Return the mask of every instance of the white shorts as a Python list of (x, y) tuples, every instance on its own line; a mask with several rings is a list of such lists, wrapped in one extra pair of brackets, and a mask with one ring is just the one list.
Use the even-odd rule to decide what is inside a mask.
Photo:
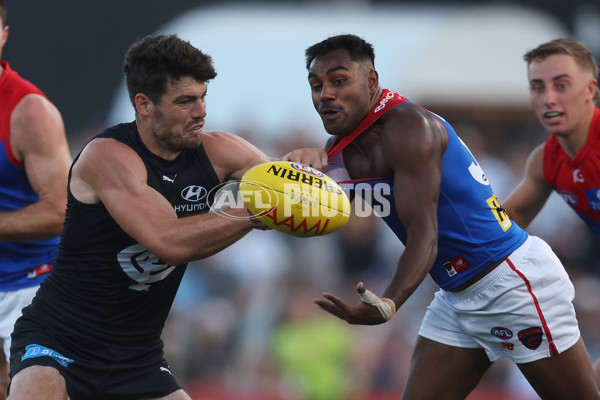
[(7, 362), (10, 354), (11, 336), (16, 320), (21, 316), (21, 310), (30, 304), (39, 286), (30, 287), (11, 291), (0, 291), (0, 340), (7, 360)]
[(561, 353), (575, 344), (579, 339), (580, 333), (572, 301), (574, 297), (574, 288), (562, 264), (548, 245), (541, 239), (531, 236), (499, 266), (474, 284), (462, 291), (452, 292), (440, 289), (428, 308), (419, 331), (420, 336), (451, 346), (467, 348), (484, 348), (491, 362), (505, 356), (517, 363), (527, 363)]

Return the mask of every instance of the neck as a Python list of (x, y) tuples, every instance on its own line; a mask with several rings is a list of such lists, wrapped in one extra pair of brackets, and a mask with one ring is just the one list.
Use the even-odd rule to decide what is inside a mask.
[(379, 87), (372, 97), (371, 100), (371, 108), (369, 109), (373, 109), (377, 104), (381, 98), (381, 97), (383, 93), (383, 88)]
[(580, 123), (576, 126), (574, 130), (567, 135), (556, 135), (561, 146), (567, 155), (573, 160), (586, 144), (592, 122), (596, 108), (593, 102), (591, 107), (588, 107), (584, 115), (580, 120)]

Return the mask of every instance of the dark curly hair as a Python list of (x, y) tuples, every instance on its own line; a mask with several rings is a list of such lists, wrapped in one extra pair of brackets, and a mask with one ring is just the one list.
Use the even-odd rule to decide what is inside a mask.
[(309, 69), (310, 65), (314, 59), (335, 50), (342, 49), (348, 51), (352, 60), (357, 61), (370, 60), (374, 64), (375, 55), (373, 46), (358, 36), (351, 34), (341, 34), (343, 35), (332, 36), (307, 48), (305, 52), (306, 60), (306, 68)]
[(217, 76), (212, 63), (212, 58), (176, 35), (149, 35), (135, 42), (127, 51), (123, 67), (130, 99), (135, 108), (135, 96), (139, 93), (145, 94), (155, 103), (160, 103), (161, 97), (166, 91), (169, 80), (177, 80), (183, 77), (191, 77), (200, 82), (206, 83)]

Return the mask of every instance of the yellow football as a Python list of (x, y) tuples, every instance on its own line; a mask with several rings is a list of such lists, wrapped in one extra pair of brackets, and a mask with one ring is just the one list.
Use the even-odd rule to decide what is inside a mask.
[(257, 165), (247, 171), (240, 181), (239, 194), (244, 204), (252, 214), (268, 226), (281, 232), (295, 236), (304, 237), (320, 236), (334, 232), (341, 228), (348, 222), (350, 214), (350, 203), (347, 196), (339, 185), (335, 181), (319, 170), (303, 164), (285, 161), (273, 161)]

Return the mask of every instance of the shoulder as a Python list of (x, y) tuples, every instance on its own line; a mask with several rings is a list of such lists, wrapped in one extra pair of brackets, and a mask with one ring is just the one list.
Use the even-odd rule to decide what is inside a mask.
[(544, 155), (546, 151), (548, 148), (547, 142), (543, 142), (543, 143), (537, 145), (530, 153), (527, 159), (527, 163), (530, 165), (534, 164), (539, 166), (542, 167), (544, 162)]
[(395, 151), (401, 145), (409, 151), (411, 147), (417, 146), (421, 147), (426, 145), (439, 146), (442, 150), (446, 146), (448, 138), (447, 131), (442, 119), (430, 111), (417, 104), (409, 102), (405, 102), (390, 109), (382, 119), (382, 142), (384, 145), (384, 149)]
[(41, 153), (51, 153), (58, 147), (66, 148), (67, 146), (64, 124), (61, 114), (58, 110), (48, 99), (41, 95), (37, 94), (29, 94), (22, 99), (17, 105), (13, 111), (10, 122), (10, 135), (14, 153), (19, 160), (23, 159), (25, 154)]
[(40, 121), (46, 123), (50, 121), (62, 121), (62, 118), (56, 106), (45, 97), (42, 95), (33, 93), (25, 96), (21, 99), (14, 109), (11, 118), (11, 122), (22, 122), (20, 123)]
[(385, 122), (390, 121), (394, 124), (399, 124), (402, 126), (409, 124), (416, 124), (418, 125), (428, 121), (433, 121), (440, 122), (440, 119), (435, 114), (423, 107), (413, 102), (406, 101), (393, 107), (385, 115)]
[(268, 161), (269, 159), (264, 153), (248, 141), (232, 133), (216, 131), (203, 131), (202, 142), (207, 155), (221, 180), (240, 178), (247, 169), (259, 163)]
[(546, 149), (546, 142), (543, 142), (535, 147), (531, 152), (528, 157), (526, 163), (525, 172), (527, 176), (540, 180), (544, 180), (544, 169), (546, 168), (544, 165), (544, 156)]
[(86, 145), (81, 152), (79, 160), (85, 160), (92, 163), (104, 163), (122, 158), (122, 162), (126, 162), (132, 159), (141, 159), (135, 150), (130, 146), (112, 137), (103, 137), (97, 136)]

